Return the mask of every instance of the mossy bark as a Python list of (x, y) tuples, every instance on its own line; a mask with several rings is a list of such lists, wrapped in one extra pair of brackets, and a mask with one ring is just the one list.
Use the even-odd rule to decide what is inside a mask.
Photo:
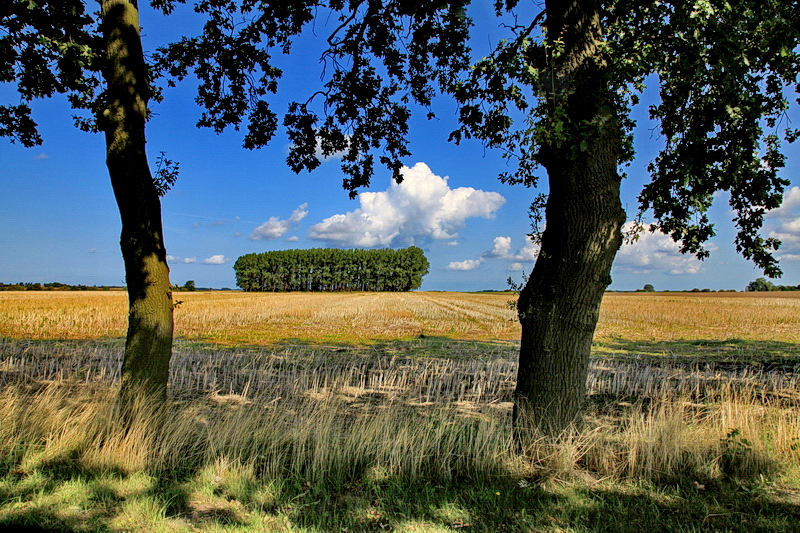
[(522, 330), (518, 378), (515, 393), (514, 426), (518, 440), (523, 443), (533, 434), (557, 437), (577, 422), (585, 404), (586, 380), (592, 341), (604, 292), (611, 281), (610, 273), (613, 261), (622, 241), (621, 228), (626, 219), (620, 200), (620, 177), (618, 164), (623, 144), (623, 135), (605, 76), (606, 65), (600, 48), (601, 30), (596, 2), (577, 1), (561, 2), (547, 2), (547, 35), (551, 49), (560, 51), (548, 57), (552, 105), (564, 128), (565, 136), (542, 145), (540, 159), (547, 171), (550, 189), (546, 210), (546, 228), (542, 235), (540, 255), (517, 303)]
[(128, 406), (137, 395), (144, 394), (160, 402), (165, 401), (173, 336), (173, 310), (170, 281), (162, 230), (160, 196), (149, 167), (146, 154), (145, 127), (150, 90), (141, 42), (137, 3), (130, 0), (101, 0), (102, 24), (107, 54), (104, 74), (107, 83), (106, 104), (98, 123), (105, 133), (107, 156), (106, 161), (122, 222), (121, 243), (129, 300), (129, 322), (122, 370), (121, 403)]

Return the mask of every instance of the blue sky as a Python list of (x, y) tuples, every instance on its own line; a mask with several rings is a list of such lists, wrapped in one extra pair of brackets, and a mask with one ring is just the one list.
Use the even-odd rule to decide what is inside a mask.
[[(232, 264), (241, 254), (291, 248), (338, 247), (401, 247), (414, 244), (424, 249), (432, 267), (421, 288), (425, 290), (477, 290), (506, 288), (506, 279), (531, 270), (536, 252), (524, 236), (531, 231), (526, 209), (538, 191), (499, 183), (497, 175), (508, 168), (499, 153), (468, 141), (457, 147), (445, 140), (455, 125), (455, 105), (441, 97), (434, 104), (439, 119), (430, 122), (419, 112), (413, 120), (407, 178), (401, 186), (391, 184), (388, 172), (378, 171), (370, 187), (352, 201), (341, 187), (342, 175), (335, 157), (313, 172), (296, 175), (285, 166), (289, 141), (281, 129), (267, 148), (251, 152), (241, 148), (242, 132), (230, 131), (220, 135), (194, 127), (199, 114), (190, 82), (165, 91), (165, 102), (153, 106), (155, 115), (148, 125), (148, 154), (153, 167), (160, 151), (180, 163), (180, 178), (163, 200), (163, 221), (173, 284), (193, 280), (201, 287), (236, 287)], [(120, 222), (104, 162), (103, 136), (83, 133), (72, 127), (72, 113), (63, 97), (33, 102), (34, 117), (46, 142), (30, 150), (0, 138), (0, 282), (50, 282), (123, 285), (124, 271), (119, 249)], [(724, 195), (720, 195), (711, 213), (718, 235), (710, 243), (711, 257), (703, 262), (679, 254), (667, 236), (645, 234), (635, 245), (624, 245), (614, 265), (611, 290), (633, 290), (649, 283), (660, 289), (741, 289), (762, 273), (734, 252), (732, 216)], [(783, 284), (800, 284), (800, 146), (788, 145), (788, 164), (781, 174), (792, 181), (782, 208), (768, 217), (764, 234), (782, 237)], [(281, 58), (286, 73), (271, 104), (276, 112), (284, 111), (289, 100), (305, 98), (319, 81), (318, 42), (309, 34), (298, 41), (290, 58)], [(637, 160), (627, 170), (621, 198), (631, 220), (637, 213), (636, 195), (647, 180), (645, 166), (661, 145), (646, 117), (644, 104), (635, 111)], [(145, 7), (142, 13), (143, 39), (147, 51), (181, 35), (197, 19), (185, 10), (167, 19)], [(476, 54), (483, 54), (502, 34), (488, 7), (479, 5), (472, 13), (478, 23), (472, 42)], [(5, 104), (18, 101), (12, 88), (0, 86), (0, 98)], [(317, 35), (325, 33), (318, 22)]]

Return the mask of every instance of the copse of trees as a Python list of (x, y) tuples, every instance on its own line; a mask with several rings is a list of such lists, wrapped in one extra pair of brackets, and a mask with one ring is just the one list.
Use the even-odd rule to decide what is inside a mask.
[(407, 291), (419, 288), (429, 269), (429, 262), (420, 248), (412, 247), (397, 250), (387, 249), (366, 250), (356, 249), (327, 249), (289, 250), (247, 254), (238, 258), (234, 265), (237, 285), (245, 291)]
[(749, 292), (785, 291), (796, 291), (800, 290), (800, 285), (795, 286), (777, 285), (762, 277), (755, 280), (749, 283), (745, 290)]

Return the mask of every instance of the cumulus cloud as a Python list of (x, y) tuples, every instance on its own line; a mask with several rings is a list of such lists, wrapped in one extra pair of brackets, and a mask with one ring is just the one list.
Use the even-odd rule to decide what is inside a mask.
[(447, 182), (448, 178), (435, 175), (425, 163), (418, 163), (411, 168), (403, 167), (404, 181), (399, 184), (393, 182), (385, 192), (362, 192), (359, 196), (360, 208), (345, 214), (335, 214), (310, 228), (309, 238), (323, 241), (333, 245), (363, 247), (406, 245), (418, 244), (428, 239), (439, 240), (451, 240), (458, 237), (457, 230), (464, 227), (467, 219), (475, 217), (492, 218), (505, 201), (502, 195), (468, 187), (450, 188)]
[(524, 268), (521, 262), (535, 261), (539, 251), (539, 246), (531, 237), (526, 236), (524, 246), (512, 253), (512, 241), (511, 237), (499, 236), (494, 239), (492, 249), (482, 253), (478, 259), (473, 259), (450, 263), (444, 268), (447, 270), (456, 270), (464, 271), (477, 269), (484, 262), (491, 259), (500, 259), (514, 261), (508, 266), (508, 271), (522, 271)]
[(780, 207), (769, 212), (765, 216), (765, 226), (770, 229), (768, 236), (780, 239), (782, 243), (780, 250), (776, 255), (780, 260), (793, 261), (800, 259), (800, 187), (794, 186), (785, 192), (783, 202)]
[(187, 258), (183, 258), (176, 256), (168, 255), (167, 258), (168, 261), (174, 263), (184, 263), (188, 264), (191, 263), (196, 263), (197, 261), (196, 257)]
[(220, 265), (228, 263), (231, 259), (224, 257), (226, 256), (219, 254), (221, 255), (214, 255), (206, 259), (202, 260), (202, 264), (213, 265)]
[[(639, 274), (661, 272), (672, 275), (697, 274), (705, 270), (703, 263), (691, 254), (687, 255), (680, 253), (680, 246), (668, 236), (657, 231), (653, 233), (647, 231), (640, 234), (636, 242), (623, 244), (615, 259), (614, 268)], [(634, 223), (629, 221), (623, 228), (623, 232), (628, 232), (632, 230)], [(710, 242), (705, 248), (711, 251), (717, 248)]]
[(467, 260), (463, 261), (457, 262), (452, 262), (448, 264), (445, 268), (446, 270), (455, 271), (468, 271), (477, 269), (481, 265), (483, 261), (481, 260)]
[(526, 261), (535, 261), (538, 256), (539, 250), (539, 245), (529, 236), (525, 236), (525, 243), (523, 247), (512, 253), (512, 241), (511, 237), (500, 236), (495, 238), (493, 242), (494, 244), (492, 250), (483, 253), (481, 257), (484, 259), (497, 258), (515, 261), (515, 262)]
[(492, 250), (484, 253), (483, 256), (488, 258), (493, 257), (508, 257), (511, 247), (511, 237), (505, 237), (501, 236), (494, 239), (494, 245)]
[(296, 226), (301, 220), (307, 216), (308, 212), (308, 203), (303, 203), (294, 210), (289, 218), (284, 220), (274, 216), (269, 218), (266, 222), (254, 229), (249, 238), (252, 240), (259, 240), (263, 239), (274, 240), (281, 238), (286, 233)]
[(286, 242), (295, 242), (299, 241), (299, 237), (296, 236), (292, 236), (288, 238), (287, 237)]

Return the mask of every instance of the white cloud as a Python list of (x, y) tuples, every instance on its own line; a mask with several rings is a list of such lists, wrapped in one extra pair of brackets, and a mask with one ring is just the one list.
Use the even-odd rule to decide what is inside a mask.
[(34, 159), (39, 160), (44, 160), (49, 159), (49, 155), (48, 154), (43, 152), (34, 157)]
[(486, 257), (502, 257), (500, 258), (508, 257), (511, 247), (511, 237), (505, 237), (501, 236), (494, 239), (494, 245), (492, 250), (483, 254)]
[(411, 168), (403, 167), (404, 181), (399, 184), (392, 182), (388, 189), (382, 192), (364, 192), (359, 195), (360, 208), (346, 214), (336, 214), (311, 227), (309, 238), (335, 245), (365, 247), (419, 244), (426, 239), (451, 240), (458, 237), (457, 230), (464, 227), (468, 218), (477, 217), (492, 218), (506, 200), (499, 193), (482, 191), (469, 187), (450, 188), (447, 183), (448, 177), (436, 176), (426, 164), (418, 163)]
[(526, 236), (525, 245), (520, 249), (512, 253), (512, 241), (511, 237), (498, 236), (494, 239), (492, 250), (483, 252), (479, 258), (475, 259), (449, 263), (445, 268), (447, 270), (458, 270), (463, 271), (476, 269), (484, 262), (490, 259), (500, 259), (514, 261), (508, 267), (507, 271), (522, 271), (524, 268), (521, 262), (528, 262), (535, 261), (538, 255), (539, 249), (539, 245), (535, 243), (531, 237)]
[(168, 255), (167, 260), (174, 263), (185, 263), (187, 264), (192, 263), (196, 263), (197, 261), (196, 257), (186, 258), (177, 257), (177, 256)]
[(287, 237), (286, 242), (297, 242), (299, 241), (299, 237), (295, 236), (292, 236), (288, 238)]
[(229, 262), (231, 260), (225, 256), (220, 254), (221, 255), (214, 255), (202, 261), (203, 264), (212, 265), (221, 265)]
[(780, 260), (795, 261), (800, 253), (800, 187), (794, 186), (785, 192), (783, 201), (780, 207), (765, 214), (765, 226), (771, 229), (767, 236), (780, 239), (782, 243), (780, 250), (776, 255)]
[[(703, 263), (693, 255), (680, 253), (680, 246), (672, 240), (669, 236), (657, 231), (653, 233), (647, 231), (640, 233), (637, 242), (623, 244), (615, 259), (614, 268), (639, 274), (643, 274), (659, 272), (674, 275), (697, 274), (705, 270)], [(633, 228), (634, 222), (627, 222), (623, 228), (623, 232), (629, 232)], [(710, 251), (716, 250), (716, 246), (710, 243), (705, 246)]]
[(288, 219), (282, 220), (275, 216), (271, 217), (266, 222), (254, 229), (249, 238), (252, 240), (260, 240), (262, 239), (275, 240), (280, 238), (298, 224), (301, 220), (307, 216), (308, 212), (308, 203), (303, 203), (294, 210)]
[(445, 268), (446, 270), (457, 271), (468, 271), (477, 269), (481, 265), (483, 261), (479, 259), (480, 260), (468, 260), (457, 262), (452, 262), (448, 264)]
[(516, 262), (525, 261), (535, 261), (538, 256), (539, 250), (539, 245), (529, 236), (525, 236), (525, 243), (522, 248), (513, 253), (511, 252), (512, 248), (512, 238), (500, 236), (495, 238), (492, 250), (483, 253), (481, 257), (485, 259), (492, 258), (497, 258), (511, 260)]

